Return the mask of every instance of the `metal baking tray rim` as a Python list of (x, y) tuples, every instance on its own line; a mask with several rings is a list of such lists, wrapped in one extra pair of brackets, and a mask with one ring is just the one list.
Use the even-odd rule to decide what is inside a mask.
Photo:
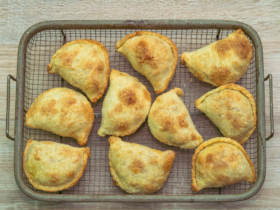
[[(107, 202), (213, 202), (236, 201), (244, 200), (250, 198), (259, 192), (262, 186), (265, 178), (266, 166), (266, 141), (265, 124), (264, 81), (263, 54), (261, 41), (256, 31), (250, 26), (241, 22), (236, 21), (214, 20), (139, 20), (135, 21), (131, 20), (104, 20), (64, 21), (58, 20), (56, 21), (47, 21), (36, 24), (27, 29), (20, 40), (18, 51), (16, 92), (15, 129), (14, 158), (15, 178), (18, 186), (24, 194), (34, 199), (48, 201), (84, 201)], [(254, 185), (247, 191), (241, 194), (227, 195), (163, 195), (80, 195), (50, 194), (38, 193), (31, 190), (23, 180), (21, 162), (23, 142), (24, 108), (25, 68), (26, 46), (31, 38), (37, 33), (44, 30), (53, 29), (61, 30), (62, 29), (109, 29), (127, 29), (131, 28), (154, 29), (232, 29), (234, 30), (241, 28), (251, 39), (255, 47), (256, 70), (257, 114), (258, 119), (257, 126), (258, 130), (257, 137), (258, 144), (257, 148), (258, 152), (258, 176)]]

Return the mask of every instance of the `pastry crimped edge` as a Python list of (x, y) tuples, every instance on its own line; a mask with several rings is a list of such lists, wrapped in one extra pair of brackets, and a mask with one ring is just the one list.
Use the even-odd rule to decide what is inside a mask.
[(195, 107), (201, 111), (198, 107), (205, 99), (207, 97), (214, 94), (227, 89), (232, 90), (238, 91), (248, 98), (252, 107), (254, 120), (254, 125), (253, 127), (243, 139), (243, 140), (239, 142), (242, 145), (248, 140), (253, 133), (255, 131), (257, 122), (256, 109), (256, 104), (254, 98), (250, 92), (248, 90), (241, 86), (232, 83), (224, 85), (223, 85), (213, 90), (208, 92), (204, 95), (195, 101)]
[(196, 149), (192, 159), (192, 182), (191, 186), (193, 191), (196, 192), (202, 189), (198, 187), (196, 180), (196, 160), (199, 153), (204, 149), (209, 146), (213, 145), (217, 143), (227, 143), (237, 147), (237, 148), (241, 150), (244, 155), (250, 166), (252, 171), (252, 175), (250, 180), (247, 182), (254, 183), (256, 179), (256, 175), (254, 166), (247, 153), (243, 147), (236, 141), (232, 139), (225, 137), (217, 137), (206, 141), (197, 147), (197, 149)]
[[(26, 144), (25, 150), (23, 156), (23, 166), (24, 172), (29, 182), (36, 188), (43, 191), (50, 192), (55, 192), (64, 190), (69, 188), (77, 184), (77, 183), (80, 179), (82, 176), (87, 165), (88, 158), (91, 156), (91, 152), (89, 147), (82, 148), (85, 150), (84, 159), (84, 163), (83, 167), (75, 178), (71, 182), (58, 187), (50, 187), (42, 186), (34, 181), (33, 180), (30, 176), (28, 171), (26, 170), (25, 159), (27, 155), (29, 148), (34, 141), (39, 143), (40, 141), (29, 139)], [(44, 142), (48, 142), (47, 141), (44, 141)], [(49, 142), (51, 142), (52, 141), (48, 141)]]
[(108, 83), (110, 72), (110, 68), (109, 55), (107, 50), (104, 46), (104, 45), (99, 42), (95, 40), (89, 39), (78, 39), (80, 40), (75, 40), (67, 43), (65, 44), (58, 50), (56, 52), (53, 56), (48, 66), (47, 65), (47, 70), (49, 74), (53, 74), (57, 72), (51, 72), (52, 70), (54, 60), (59, 53), (65, 48), (72, 45), (79, 44), (90, 44), (99, 46), (99, 47), (103, 53), (105, 58), (106, 66), (107, 68), (105, 69), (106, 73), (106, 78), (103, 86), (98, 95), (95, 96), (97, 97), (91, 98), (90, 97), (90, 101), (94, 103), (100, 99), (103, 95), (106, 89)]
[(169, 84), (172, 79), (175, 72), (178, 60), (178, 51), (176, 46), (172, 40), (165, 36), (154, 32), (144, 31), (136, 31), (136, 32), (129, 34), (128, 34), (121, 39), (121, 40), (116, 43), (116, 50), (120, 48), (127, 40), (136, 36), (148, 35), (155, 36), (161, 39), (170, 45), (173, 53), (174, 61), (173, 59), (172, 69), (164, 82), (161, 88), (157, 90), (154, 91), (158, 94), (159, 94), (165, 91)]

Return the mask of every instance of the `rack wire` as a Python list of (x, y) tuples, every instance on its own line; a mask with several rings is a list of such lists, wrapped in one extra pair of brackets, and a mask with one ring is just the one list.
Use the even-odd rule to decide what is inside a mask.
[[(101, 42), (107, 49), (109, 53), (110, 67), (128, 73), (133, 76), (138, 78), (147, 88), (151, 94), (152, 103), (157, 96), (148, 80), (142, 75), (134, 70), (125, 57), (115, 51), (115, 43), (127, 34), (138, 30), (132, 29), (112, 29), (86, 30), (82, 30), (47, 30), (37, 33), (30, 41), (27, 46), (26, 53), (25, 87), (24, 106), (25, 113), (37, 97), (46, 90), (56, 87), (67, 87), (75, 90), (83, 94), (80, 90), (74, 87), (65, 81), (57, 74), (48, 74), (47, 67), (53, 55), (63, 44), (76, 39), (92, 39)], [(168, 146), (161, 143), (154, 138), (150, 132), (146, 120), (141, 127), (134, 134), (122, 138), (123, 140), (148, 146), (162, 151), (171, 149), (176, 152), (176, 157), (170, 174), (163, 188), (154, 194), (172, 195), (213, 194), (238, 194), (246, 191), (253, 185), (245, 182), (219, 188), (204, 189), (194, 194), (191, 189), (191, 162), (194, 150), (186, 150)], [(57, 193), (66, 194), (121, 195), (126, 193), (113, 183), (108, 164), (108, 153), (109, 147), (106, 137), (98, 137), (97, 132), (101, 124), (101, 112), (103, 100), (107, 90), (103, 97), (96, 103), (92, 104), (95, 114), (95, 120), (87, 145), (91, 150), (91, 156), (84, 174), (75, 187)], [(184, 91), (183, 101), (188, 109), (194, 123), (198, 131), (202, 136), (204, 141), (215, 137), (222, 136), (214, 124), (194, 106), (194, 101), (207, 92), (215, 88), (214, 86), (204, 83), (193, 77), (186, 67), (180, 64), (179, 58), (175, 74), (166, 91), (178, 87)], [(204, 29), (195, 30), (191, 29), (188, 30), (149, 30), (169, 37), (177, 45), (179, 57), (184, 52), (194, 51), (226, 36), (233, 32), (232, 30)], [(29, 128), (24, 126), (24, 148), (28, 139), (32, 139), (41, 141), (45, 140), (59, 142), (78, 147), (80, 147), (74, 139), (61, 137), (46, 131)], [(253, 58), (249, 67), (246, 73), (237, 83), (247, 89), (256, 98), (256, 85), (255, 50), (254, 51)], [(257, 132), (256, 130), (244, 146), (254, 165), (257, 173)], [(23, 174), (25, 181), (30, 188), (37, 192), (43, 192), (36, 189), (31, 185)]]

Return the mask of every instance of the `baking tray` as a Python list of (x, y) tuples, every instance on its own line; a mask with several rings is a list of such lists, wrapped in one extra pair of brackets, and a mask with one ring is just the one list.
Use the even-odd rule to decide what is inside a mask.
[[(8, 138), (15, 140), (14, 154), (14, 165), (16, 182), (23, 193), (34, 199), (50, 201), (100, 201), (123, 202), (210, 202), (233, 201), (248, 199), (257, 193), (262, 186), (265, 178), (266, 164), (265, 141), (273, 136), (272, 87), (272, 78), (271, 74), (264, 80), (262, 45), (259, 37), (255, 30), (244, 23), (233, 21), (209, 20), (149, 20), (103, 21), (49, 21), (36, 24), (29, 28), (23, 35), (20, 42), (18, 51), (17, 78), (8, 75), (6, 133)], [(89, 39), (98, 40), (107, 48), (110, 58), (110, 67), (130, 74), (138, 78), (149, 90), (154, 101), (157, 96), (146, 78), (134, 70), (125, 57), (115, 51), (115, 43), (127, 34), (140, 30), (146, 30), (156, 32), (169, 37), (177, 45), (179, 57), (185, 51), (193, 51), (220, 39), (224, 38), (238, 28), (242, 29), (254, 46), (254, 54), (247, 72), (237, 83), (250, 91), (256, 100), (258, 121), (256, 130), (244, 146), (256, 169), (257, 179), (254, 184), (244, 182), (220, 188), (205, 189), (193, 194), (191, 188), (191, 161), (194, 150), (184, 150), (162, 144), (151, 135), (146, 122), (133, 134), (122, 139), (126, 141), (137, 143), (161, 150), (172, 149), (177, 153), (172, 170), (163, 188), (153, 195), (131, 195), (126, 193), (113, 183), (108, 164), (108, 147), (107, 138), (101, 138), (97, 134), (101, 121), (101, 111), (104, 95), (97, 103), (92, 104), (95, 114), (95, 122), (87, 144), (91, 149), (91, 156), (83, 176), (75, 187), (56, 193), (48, 193), (37, 190), (30, 184), (23, 173), (22, 162), (22, 157), (26, 142), (30, 138), (37, 140), (47, 140), (65, 143), (74, 146), (78, 146), (75, 140), (58, 136), (46, 131), (29, 128), (24, 125), (25, 113), (38, 95), (47, 90), (54, 87), (66, 87), (78, 90), (65, 81), (58, 75), (47, 74), (47, 67), (53, 54), (65, 43), (77, 39)], [(194, 107), (194, 101), (208, 91), (216, 88), (200, 81), (193, 77), (187, 69), (178, 62), (176, 72), (166, 91), (178, 87), (184, 91), (183, 99), (198, 130), (205, 140), (222, 135), (219, 131), (207, 117)], [(16, 106), (15, 133), (13, 138), (9, 133), (10, 79), (16, 80)], [(264, 82), (268, 78), (270, 82), (270, 100), (271, 134), (266, 139), (265, 127)]]

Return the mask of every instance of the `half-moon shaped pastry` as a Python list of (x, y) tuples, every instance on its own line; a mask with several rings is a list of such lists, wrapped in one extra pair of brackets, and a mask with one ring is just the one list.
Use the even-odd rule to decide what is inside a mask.
[(216, 188), (228, 185), (237, 183), (241, 181), (246, 181), (251, 183), (255, 182), (256, 176), (254, 166), (244, 148), (238, 143), (230, 138), (218, 137), (219, 138), (214, 138), (204, 142), (195, 150), (192, 161), (192, 190), (195, 192), (205, 188)]
[(191, 149), (196, 147), (202, 143), (203, 139), (197, 131), (188, 111), (181, 98), (183, 95), (183, 91), (178, 88), (174, 88), (174, 89), (157, 97), (151, 108), (148, 118), (148, 123), (150, 130), (155, 138), (161, 142), (168, 145), (172, 146), (176, 146), (185, 149)]
[(40, 190), (51, 192), (59, 191), (70, 188), (76, 184), (82, 176), (87, 165), (87, 160), (90, 156), (90, 148), (78, 148), (54, 142), (48, 141), (44, 141), (40, 142), (30, 139), (27, 142), (25, 150), (23, 156), (23, 168), (26, 176), (31, 184), (36, 188)]
[(177, 48), (175, 44), (167, 37), (157, 33), (145, 31), (139, 31), (127, 35), (117, 42), (116, 47), (116, 51), (124, 55), (128, 60), (131, 64), (135, 70), (142, 74), (149, 80), (157, 94), (164, 92), (172, 78), (175, 72), (176, 67), (178, 59)]
[(89, 101), (81, 94), (73, 90), (66, 88), (54, 88), (44, 92), (36, 98), (34, 102), (29, 109), (26, 114), (26, 126), (37, 129), (42, 129), (56, 134), (65, 137), (72, 137), (78, 141), (79, 145), (83, 146), (87, 143), (88, 139), (94, 120), (94, 112)]
[(188, 69), (195, 77), (204, 82), (206, 82), (215, 86), (220, 86), (225, 84), (234, 83), (242, 77), (246, 72), (248, 68), (252, 58), (253, 53), (253, 49), (252, 45), (245, 35), (241, 29), (239, 29), (231, 34), (226, 38), (215, 42), (209, 45), (197, 50), (193, 52), (186, 52), (181, 55), (181, 64), (186, 65)]
[(51, 60), (50, 64), (48, 65), (47, 69), (50, 74), (56, 73), (60, 75), (61, 77), (72, 85), (82, 90), (94, 104), (99, 98), (101, 98), (107, 86), (109, 75), (110, 68), (109, 65), (109, 57), (108, 53), (106, 49), (102, 44), (97, 41), (84, 39), (86, 40), (75, 40), (64, 45), (55, 53)]
[(175, 152), (169, 150), (164, 152), (134, 143), (130, 143), (123, 141), (118, 137), (111, 136), (108, 141), (110, 145), (109, 154), (109, 161), (110, 171), (113, 178), (117, 185), (124, 190), (129, 193), (138, 194), (148, 194), (153, 193), (161, 189), (166, 181), (169, 174), (172, 168), (173, 163), (175, 156)]
[(106, 96), (105, 97), (102, 108), (102, 117), (101, 126), (97, 134), (102, 137), (106, 135), (124, 136), (129, 135), (135, 132), (142, 124), (145, 120), (148, 114), (151, 104), (151, 98), (150, 94), (144, 85), (136, 78), (126, 73), (116, 70), (112, 69), (110, 77), (110, 86)]
[(256, 115), (256, 106), (254, 98), (249, 91), (242, 87), (238, 85), (234, 84), (227, 84), (208, 92), (200, 98), (195, 101), (195, 106), (207, 116), (219, 129), (224, 136), (231, 138), (237, 141), (241, 144), (244, 144), (253, 133), (256, 127), (257, 118)]

